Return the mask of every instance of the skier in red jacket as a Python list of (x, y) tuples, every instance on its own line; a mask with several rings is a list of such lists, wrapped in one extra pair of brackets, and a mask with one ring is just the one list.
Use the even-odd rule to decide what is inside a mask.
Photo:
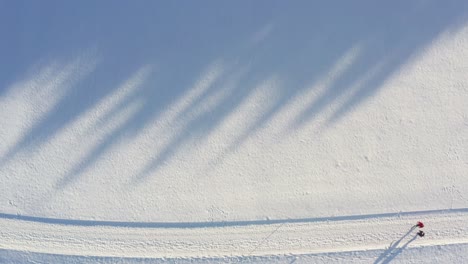
[(423, 228), (424, 226), (424, 224), (420, 221), (419, 220), (415, 226), (420, 227), (418, 228)]

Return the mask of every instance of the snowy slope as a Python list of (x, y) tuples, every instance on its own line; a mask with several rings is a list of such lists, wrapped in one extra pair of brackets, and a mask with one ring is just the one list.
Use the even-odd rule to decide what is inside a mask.
[[(468, 223), (468, 209), (461, 210), (414, 212), (389, 215), (380, 215), (358, 216), (339, 219), (308, 219), (284, 220), (268, 222), (239, 222), (215, 223), (199, 226), (188, 224), (168, 225), (153, 223), (134, 223), (70, 221), (63, 221), (59, 223), (46, 223), (47, 220), (13, 218), (0, 220), (4, 228), (0, 233), (3, 239), (0, 243), (1, 248), (13, 251), (19, 250), (62, 255), (141, 258), (172, 258), (189, 259), (262, 256), (301, 255), (315, 253), (362, 252), (360, 251), (385, 250), (375, 263), (380, 263), (391, 257), (394, 257), (406, 248), (429, 246), (468, 245), (468, 226), (464, 223)], [(421, 218), (427, 219), (425, 231), (427, 235), (422, 238), (416, 235), (418, 228), (413, 225)]]
[(4, 260), (17, 263), (29, 263), (33, 260), (39, 263), (143, 263), (245, 263), (293, 263), (297, 264), (302, 263), (364, 263), (362, 264), (372, 263), (383, 255), (385, 256), (380, 263), (420, 263), (463, 263), (468, 248), (468, 244), (454, 244), (456, 245), (436, 246), (429, 246), (410, 248), (406, 248), (400, 251), (398, 250), (390, 256), (386, 255), (387, 250), (382, 250), (330, 253), (319, 254), (266, 256), (240, 257), (234, 257), (190, 259), (176, 258), (159, 258), (154, 259), (142, 258), (95, 257), (91, 256), (85, 256), (81, 257), (73, 256), (31, 253), (29, 252), (9, 252), (0, 250), (0, 262)]
[[(442, 238), (424, 242), (414, 241), (414, 246), (466, 243), (466, 231), (459, 233), (454, 241), (447, 243), (451, 229), (468, 207), (468, 4), (463, 1), (429, 1), (337, 3), (333, 1), (284, 3), (279, 1), (222, 3), (215, 1), (203, 3), (113, 2), (112, 6), (104, 2), (0, 2), (0, 30), (2, 38), (0, 49), (0, 220), (2, 256), (21, 257), (24, 250), (44, 254), (150, 258), (177, 257), (192, 258), (228, 256), (232, 249), (234, 256), (297, 254), (337, 252), (353, 243), (349, 240), (334, 238), (328, 242), (321, 240), (342, 224), (360, 238), (363, 246), (348, 249), (368, 257), (388, 246), (388, 239), (380, 240), (364, 230), (375, 223), (371, 218), (355, 223), (355, 216), (393, 217), (397, 212), (436, 212)], [(248, 249), (281, 223), (293, 233), (314, 237), (322, 243), (290, 247), (296, 243), (285, 237), (250, 255)], [(105, 241), (110, 232), (161, 232), (178, 242), (166, 249), (164, 243), (149, 244), (127, 233)], [(390, 219), (386, 237), (398, 237), (412, 219)], [(237, 228), (242, 228), (239, 239), (252, 242), (245, 248), (222, 248)], [(319, 223), (310, 220), (300, 224), (300, 219), (339, 219), (320, 235), (310, 233)], [(190, 251), (187, 243), (219, 247), (221, 253), (209, 249), (199, 254)], [(46, 239), (63, 240), (69, 232), (77, 234), (61, 248), (46, 243)], [(216, 227), (216, 223), (262, 223), (250, 225)], [(85, 248), (76, 252), (66, 246), (80, 242)], [(27, 239), (34, 240), (45, 248), (32, 248)], [(203, 232), (216, 232), (208, 238), (197, 240)], [(139, 223), (160, 223), (155, 225), (137, 227)], [(85, 245), (102, 245), (103, 250)]]

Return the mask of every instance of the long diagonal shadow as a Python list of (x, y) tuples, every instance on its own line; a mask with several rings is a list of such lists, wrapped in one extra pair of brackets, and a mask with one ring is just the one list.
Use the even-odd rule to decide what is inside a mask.
[(400, 239), (395, 242), (392, 242), (391, 246), (382, 254), (379, 257), (374, 263), (375, 264), (383, 263), (387, 263), (387, 262), (391, 256), (394, 256), (394, 250), (398, 248), (399, 249), (401, 250), (400, 251), (406, 247), (409, 243), (415, 240), (416, 236), (406, 243), (400, 248), (399, 248), (398, 247), (401, 242), (413, 232), (416, 228), (416, 226), (414, 226), (410, 228), (407, 233), (403, 235)]
[[(397, 248), (397, 246), (406, 235), (399, 240), (396, 244), (396, 245), (390, 248), (379, 257), (380, 258), (373, 263), (375, 264), (386, 264), (393, 260), (394, 258), (403, 252), (403, 250), (407, 248), (409, 244), (416, 240), (418, 236), (416, 233), (412, 238), (399, 248)], [(378, 261), (382, 260), (382, 262)], [(410, 233), (409, 231), (408, 234)]]

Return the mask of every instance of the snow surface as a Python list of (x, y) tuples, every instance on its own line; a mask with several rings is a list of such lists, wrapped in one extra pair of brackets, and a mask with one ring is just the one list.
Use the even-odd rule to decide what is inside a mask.
[[(420, 261), (423, 256), (441, 257), (454, 262), (466, 262), (468, 232), (465, 219), (468, 206), (468, 2), (464, 1), (427, 1), (293, 2), (267, 1), (245, 2), (164, 3), (148, 1), (131, 2), (22, 2), (0, 2), (0, 141), (0, 261), (26, 262), (30, 259), (46, 262), (118, 261), (112, 257), (125, 257), (124, 262), (154, 261), (181, 257), (177, 261), (210, 262), (321, 262), (332, 256), (334, 262), (394, 261), (386, 248), (421, 217), (436, 217), (440, 234), (430, 234), (430, 223), (427, 237), (395, 248), (403, 262)], [(149, 242), (144, 240), (151, 233), (165, 235)], [(309, 231), (327, 222), (322, 234)], [(382, 229), (373, 226), (380, 220), (388, 222)], [(173, 252), (164, 247), (173, 238)], [(304, 243), (306, 234), (317, 245)], [(225, 249), (225, 241), (240, 241)], [(73, 247), (76, 243), (89, 246), (78, 250)], [(269, 235), (276, 227), (280, 238)], [(219, 247), (224, 253), (200, 245)], [(353, 230), (354, 235), (346, 235), (345, 230)], [(332, 236), (338, 228), (340, 237)]]
[[(208, 225), (195, 225), (188, 223), (169, 224), (159, 223), (140, 225), (129, 223), (90, 221), (64, 221), (52, 224), (50, 218), (44, 219), (39, 218), (29, 219), (18, 217), (4, 218), (1, 223), (4, 228), (1, 232), (3, 238), (0, 244), (4, 249), (19, 251), (24, 250), (34, 252), (67, 255), (105, 256), (147, 258), (191, 258), (235, 256), (246, 256), (282, 254), (332, 253), (387, 249), (385, 254), (390, 255), (407, 247), (461, 244), (467, 244), (468, 225), (453, 226), (453, 222), (460, 223), (468, 223), (468, 210), (457, 210), (414, 212), (385, 215), (364, 215), (337, 219), (331, 218), (317, 218), (296, 220), (286, 219), (268, 222), (260, 221), (212, 223)], [(427, 220), (425, 229), (427, 236), (420, 238), (414, 225), (421, 216)]]

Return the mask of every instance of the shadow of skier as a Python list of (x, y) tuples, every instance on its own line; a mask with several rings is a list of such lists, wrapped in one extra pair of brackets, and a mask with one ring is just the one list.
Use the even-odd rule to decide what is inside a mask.
[(415, 240), (418, 236), (416, 233), (413, 238), (406, 242), (403, 246), (399, 247), (398, 247), (401, 242), (412, 233), (412, 231), (418, 226), (412, 226), (409, 231), (405, 234), (398, 240), (397, 241), (392, 243), (388, 249), (381, 255), (379, 257), (374, 263), (375, 264), (381, 264), (388, 263), (392, 260), (404, 250), (409, 244)]

